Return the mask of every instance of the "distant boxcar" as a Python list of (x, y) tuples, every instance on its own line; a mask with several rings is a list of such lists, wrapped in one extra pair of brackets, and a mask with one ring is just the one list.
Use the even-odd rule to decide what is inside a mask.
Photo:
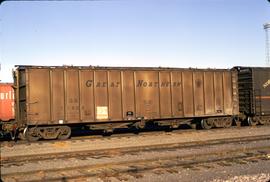
[[(13, 84), (9, 83), (0, 83), (0, 137), (4, 136), (6, 134), (12, 132), (10, 131), (16, 131), (16, 125), (14, 120), (15, 116), (14, 109), (14, 91), (12, 87)], [(13, 132), (11, 136), (14, 138), (14, 132)]]
[(239, 81), (238, 80), (239, 92), (239, 109), (242, 114), (247, 120), (249, 125), (264, 124), (268, 122), (270, 123), (270, 67), (235, 67), (238, 71), (238, 75)]
[(16, 119), (20, 127), (24, 129), (24, 135), (34, 140), (40, 138), (67, 138), (70, 134), (70, 126), (77, 124), (82, 124), (87, 126), (91, 129), (103, 129), (109, 131), (115, 128), (129, 127), (133, 126), (138, 127), (144, 127), (145, 123), (149, 122), (153, 122), (160, 125), (168, 125), (174, 127), (178, 127), (181, 123), (196, 124), (200, 123), (203, 128), (220, 127), (226, 127), (231, 125), (233, 117), (239, 114), (238, 101), (237, 71), (224, 69), (184, 69), (162, 68), (139, 68), (131, 67), (127, 68), (101, 67), (50, 67), (28, 66), (18, 66), (15, 73), (16, 103)]
[(11, 83), (0, 83), (0, 121), (8, 121), (13, 120), (15, 116), (14, 115), (14, 92)]

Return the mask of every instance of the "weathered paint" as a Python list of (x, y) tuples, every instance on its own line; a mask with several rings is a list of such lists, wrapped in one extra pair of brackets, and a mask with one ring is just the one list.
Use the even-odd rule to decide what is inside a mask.
[(31, 66), (17, 68), (17, 96), (20, 101), (18, 107), (18, 121), (27, 122), (27, 124), (49, 124), (70, 123), (114, 122), (118, 121), (148, 119), (160, 119), (223, 116), (238, 115), (237, 71), (220, 69), (173, 69), (151, 68), (120, 68), (86, 67), (40, 67)]

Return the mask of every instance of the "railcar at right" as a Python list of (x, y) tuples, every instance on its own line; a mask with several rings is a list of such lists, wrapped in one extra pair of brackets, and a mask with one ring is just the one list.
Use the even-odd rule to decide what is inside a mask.
[(259, 124), (270, 124), (270, 67), (241, 67), (239, 66), (234, 68), (238, 71), (238, 76), (239, 110), (240, 113), (239, 118), (247, 122), (247, 124), (253, 126)]

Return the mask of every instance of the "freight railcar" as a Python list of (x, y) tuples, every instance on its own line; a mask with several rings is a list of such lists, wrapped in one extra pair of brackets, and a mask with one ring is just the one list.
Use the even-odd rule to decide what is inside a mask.
[(124, 128), (133, 127), (142, 128), (149, 122), (161, 125), (167, 125), (173, 127), (177, 127), (183, 123), (194, 125), (199, 124), (204, 128), (208, 129), (212, 127), (227, 127), (231, 126), (233, 118), (239, 114), (237, 74), (237, 70), (217, 69), (145, 68), (127, 67), (129, 68), (117, 67), (68, 67), (18, 66), (14, 74), (15, 81), (14, 83), (16, 102), (16, 120), (22, 136), (30, 140), (37, 140), (41, 138), (48, 139), (58, 138), (64, 139), (70, 136), (72, 126), (79, 125), (87, 126), (91, 129), (102, 129), (106, 131), (111, 131), (116, 128)]
[(243, 120), (246, 120), (249, 125), (263, 124), (270, 123), (270, 67), (234, 67), (238, 72), (239, 99), (239, 109), (240, 113), (239, 117)]
[(0, 83), (0, 136), (2, 136), (6, 133), (14, 130), (16, 127), (14, 124), (14, 117), (15, 119), (14, 110), (14, 92), (12, 87), (12, 83)]

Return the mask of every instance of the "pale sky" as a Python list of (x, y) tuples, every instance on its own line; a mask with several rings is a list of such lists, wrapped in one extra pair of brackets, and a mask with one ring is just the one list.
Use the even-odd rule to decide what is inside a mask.
[(263, 28), (263, 24), (270, 21), (270, 3), (266, 0), (143, 0), (105, 0), (101, 1), (53, 1), (49, 2), (31, 1), (5, 1), (0, 6), (0, 61), (1, 65), (0, 80), (7, 82), (13, 81), (11, 71), (14, 65), (75, 65), (124, 66), (176, 67), (219, 68), (230, 68), (237, 65), (248, 66), (265, 66), (265, 32)]

